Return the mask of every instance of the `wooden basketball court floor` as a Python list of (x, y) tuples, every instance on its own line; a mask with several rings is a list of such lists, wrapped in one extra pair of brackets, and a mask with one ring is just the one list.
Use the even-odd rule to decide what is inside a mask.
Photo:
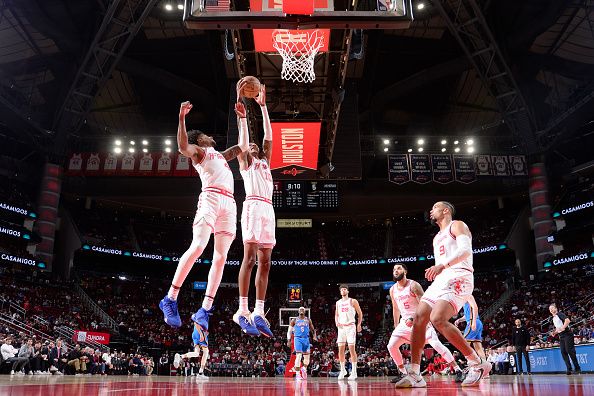
[(305, 381), (299, 381), (282, 378), (229, 378), (221, 377), (211, 378), (207, 381), (200, 381), (192, 377), (167, 377), (163, 376), (141, 377), (115, 376), (104, 377), (82, 376), (0, 376), (0, 395), (21, 396), (69, 396), (76, 395), (87, 396), (100, 395), (179, 396), (183, 395), (202, 396), (274, 396), (278, 395), (295, 396), (333, 396), (428, 395), (490, 395), (579, 396), (594, 395), (594, 375), (584, 374), (577, 376), (556, 375), (510, 376), (494, 376), (481, 382), (480, 387), (464, 388), (454, 383), (452, 377), (430, 378), (427, 388), (413, 389), (395, 389), (387, 377), (360, 378), (356, 381), (338, 380), (334, 378), (311, 378)]

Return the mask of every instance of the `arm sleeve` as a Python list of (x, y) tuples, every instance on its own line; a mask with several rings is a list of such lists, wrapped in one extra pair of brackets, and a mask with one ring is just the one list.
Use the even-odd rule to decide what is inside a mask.
[(270, 120), (268, 112), (266, 106), (262, 106), (261, 109), (263, 118), (264, 140), (271, 141), (272, 141), (272, 129)]
[(453, 263), (447, 266), (454, 265), (458, 263), (463, 256), (467, 254), (470, 255), (472, 254), (472, 245), (471, 238), (467, 235), (463, 234), (456, 237), (456, 241), (457, 247), (455, 251), (447, 258), (447, 263)]
[(249, 147), (249, 137), (248, 132), (247, 119), (243, 117), (239, 119), (239, 130), (238, 145), (242, 151), (243, 152), (247, 151)]

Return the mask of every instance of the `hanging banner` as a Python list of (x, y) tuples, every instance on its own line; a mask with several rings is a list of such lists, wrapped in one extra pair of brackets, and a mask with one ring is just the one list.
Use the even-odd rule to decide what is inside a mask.
[(431, 161), (433, 173), (433, 181), (438, 182), (436, 183), (446, 184), (454, 181), (454, 176), (452, 159), (451, 155), (437, 154), (431, 154)]
[(100, 158), (99, 153), (90, 153), (90, 154), (86, 162), (86, 172), (88, 172), (92, 173), (97, 172), (97, 174), (100, 170), (101, 159)]
[(67, 171), (67, 173), (72, 174), (74, 174), (82, 172), (82, 168), (83, 164), (82, 154), (78, 153), (73, 153), (70, 158), (68, 162)]
[(408, 156), (405, 154), (389, 154), (388, 157), (388, 171), (389, 181), (399, 185), (407, 183), (411, 180), (409, 163), (408, 160)]
[(494, 173), (495, 176), (505, 176), (509, 175), (509, 169), (508, 158), (507, 156), (499, 155), (495, 155), (493, 156), (492, 157), (492, 161)]
[(431, 164), (429, 155), (423, 154), (410, 154), (411, 180), (416, 183), (423, 184), (430, 182), (432, 178)]
[(159, 159), (158, 158), (157, 173), (160, 175), (168, 175), (171, 173), (172, 167), (172, 160), (170, 157), (169, 153), (162, 153)]
[(140, 159), (139, 166), (138, 170), (140, 175), (149, 175), (153, 173), (154, 164), (155, 162), (151, 153), (145, 153), (144, 154)]
[(527, 169), (527, 165), (525, 156), (521, 155), (515, 155), (513, 156), (509, 156), (509, 161), (511, 173), (514, 176), (525, 176), (528, 174)]
[(456, 181), (467, 184), (471, 183), (476, 181), (475, 160), (473, 155), (453, 155), (454, 161), (455, 177)]
[(190, 168), (192, 165), (191, 159), (181, 154), (178, 154), (177, 157), (174, 170), (174, 175), (179, 176), (186, 176), (190, 175)]
[(103, 174), (106, 175), (115, 174), (117, 170), (118, 160), (118, 159), (115, 154), (111, 153), (108, 153), (103, 165)]
[(318, 162), (318, 157), (321, 123), (319, 122), (275, 122), (271, 123), (274, 143), (272, 157), (270, 166), (274, 179), (293, 179), (297, 178), (306, 179), (311, 179), (316, 177)]
[(480, 176), (485, 176), (492, 175), (491, 159), (491, 155), (478, 155), (475, 157), (476, 161), (476, 174)]

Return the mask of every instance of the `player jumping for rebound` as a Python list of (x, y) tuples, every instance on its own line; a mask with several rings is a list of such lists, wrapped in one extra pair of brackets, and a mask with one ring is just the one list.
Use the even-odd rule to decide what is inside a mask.
[[(287, 334), (287, 343), (290, 347), (291, 332), (294, 336), (294, 350), (296, 354), (295, 364), (293, 370), (296, 374), (296, 379), (307, 379), (307, 369), (310, 359), (310, 345), (309, 338), (310, 330), (313, 334), (313, 340), (317, 341), (315, 329), (311, 320), (305, 316), (305, 307), (299, 307), (299, 316), (291, 320)], [(301, 360), (303, 356), (303, 365), (301, 368)]]
[[(356, 334), (362, 332), (362, 312), (357, 300), (349, 297), (348, 285), (344, 284), (339, 286), (340, 291), (342, 298), (336, 302), (335, 319), (335, 323), (337, 327), (337, 342), (339, 350), (340, 373), (338, 379), (343, 379), (347, 373), (346, 366), (345, 347), (348, 345), (352, 367), (350, 376), (347, 378), (354, 381), (357, 377), (357, 354), (355, 349), (356, 345)], [(355, 313), (357, 316), (357, 323), (355, 326)]]
[(474, 286), (471, 234), (469, 228), (463, 221), (453, 221), (454, 209), (453, 204), (443, 201), (434, 204), (429, 216), (433, 223), (438, 225), (440, 229), (433, 242), (435, 265), (425, 270), (426, 277), (429, 281), (433, 281), (421, 299), (416, 311), (411, 340), (411, 372), (396, 384), (397, 387), (427, 387), (426, 383), (420, 374), (420, 365), (422, 350), (425, 343), (426, 329), (429, 322), (465, 356), (468, 363), (468, 372), (462, 386), (476, 386), (486, 372), (490, 371), (492, 365), (483, 359), (470, 347), (457, 327), (450, 323), (449, 319), (456, 314), (472, 293)]
[[(249, 152), (242, 152), (238, 157), (241, 175), (244, 181), (246, 196), (242, 211), (241, 222), (244, 247), (244, 255), (238, 277), (239, 291), (239, 308), (233, 317), (234, 322), (240, 325), (243, 332), (249, 335), (256, 336), (261, 334), (268, 338), (273, 336), (268, 322), (265, 317), (264, 306), (268, 283), (272, 250), (276, 242), (275, 235), (275, 213), (272, 205), (273, 183), (270, 168), (272, 153), (272, 129), (266, 105), (265, 87), (262, 83), (259, 94), (255, 99), (262, 110), (264, 135), (261, 151), (256, 143), (249, 144)], [(256, 263), (256, 258), (258, 264), (255, 281), (256, 293), (255, 311), (250, 315), (248, 304), (248, 295), (252, 270)]]
[[(168, 293), (158, 305), (164, 314), (164, 321), (172, 327), (181, 327), (181, 319), (178, 311), (177, 300), (179, 290), (195, 262), (202, 253), (210, 238), (210, 234), (214, 232), (214, 254), (209, 272), (206, 293), (200, 309), (192, 316), (192, 320), (199, 325), (200, 331), (208, 332), (209, 317), (212, 313), (212, 304), (221, 281), (228, 252), (236, 233), (236, 204), (233, 196), (234, 186), (233, 175), (227, 162), (235, 158), (243, 151), (248, 150), (248, 134), (245, 108), (242, 103), (236, 103), (235, 108), (240, 127), (238, 145), (233, 146), (220, 153), (214, 149), (215, 143), (213, 138), (197, 130), (186, 132), (185, 118), (192, 108), (191, 102), (183, 102), (180, 108), (177, 138), (179, 152), (192, 160), (193, 165), (200, 177), (202, 185), (202, 191), (199, 197), (196, 215), (192, 226), (193, 238), (190, 246), (180, 259)], [(238, 86), (238, 92), (243, 86)]]
[(203, 334), (200, 330), (198, 324), (194, 323), (194, 329), (192, 335), (193, 342), (194, 348), (194, 352), (189, 352), (185, 354), (181, 355), (178, 353), (175, 354), (173, 364), (176, 369), (179, 368), (181, 361), (185, 359), (196, 358), (200, 357), (202, 351), (202, 356), (199, 369), (199, 372), (197, 376), (197, 380), (207, 380), (210, 378), (204, 374), (204, 372), (209, 355), (208, 340), (208, 336)]
[[(407, 374), (400, 349), (401, 345), (410, 343), (416, 308), (417, 308), (424, 292), (420, 284), (407, 278), (407, 266), (402, 263), (396, 263), (393, 268), (393, 278), (395, 283), (390, 289), (390, 294), (392, 305), (394, 325), (394, 329), (387, 347), (392, 358), (399, 370), (399, 375), (390, 382), (397, 383), (403, 376)], [(462, 371), (456, 362), (450, 350), (441, 343), (435, 330), (431, 324), (428, 324), (425, 335), (426, 343), (432, 346), (434, 350), (442, 356), (445, 360), (456, 372), (456, 382), (462, 382), (464, 377)]]

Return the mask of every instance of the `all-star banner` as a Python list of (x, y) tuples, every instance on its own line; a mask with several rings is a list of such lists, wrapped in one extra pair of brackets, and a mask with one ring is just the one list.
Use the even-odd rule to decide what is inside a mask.
[(320, 122), (303, 122), (299, 123), (291, 122), (276, 122), (271, 124), (273, 132), (273, 150), (271, 162), (271, 169), (274, 179), (310, 179), (315, 178), (318, 166), (318, 154), (321, 124)]

